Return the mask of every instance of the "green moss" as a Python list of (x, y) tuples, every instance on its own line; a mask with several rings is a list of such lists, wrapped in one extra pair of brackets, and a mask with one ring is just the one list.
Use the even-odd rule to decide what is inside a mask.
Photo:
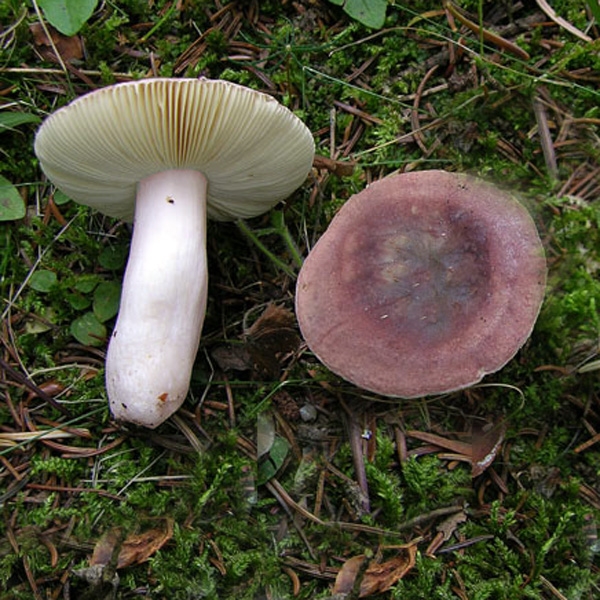
[[(405, 506), (409, 507), (409, 518), (418, 514), (427, 506), (436, 508), (447, 505), (449, 501), (461, 499), (461, 493), (468, 493), (470, 476), (464, 469), (459, 468), (454, 471), (447, 471), (436, 456), (424, 456), (417, 458), (411, 458), (402, 465), (402, 473), (406, 496), (405, 501)], [(462, 491), (461, 486), (468, 486)]]

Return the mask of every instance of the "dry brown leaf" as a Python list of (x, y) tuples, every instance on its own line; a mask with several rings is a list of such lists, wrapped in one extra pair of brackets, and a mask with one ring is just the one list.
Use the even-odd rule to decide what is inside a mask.
[(297, 331), (295, 318), (293, 313), (279, 305), (270, 304), (265, 310), (245, 333), (245, 343), (239, 345), (219, 346), (210, 353), (221, 369), (225, 371), (233, 370), (240, 371), (255, 369), (261, 376), (265, 374), (273, 377), (277, 376), (280, 370), (282, 357), (296, 350), (301, 342)]
[(65, 390), (65, 385), (61, 383), (56, 380), (52, 379), (52, 380), (47, 381), (40, 384), (35, 391), (33, 390), (29, 391), (27, 398), (28, 402), (35, 398), (40, 397), (36, 394), (40, 392), (40, 391), (49, 396), (54, 397), (61, 393)]
[(296, 328), (296, 322), (294, 314), (284, 307), (274, 304), (270, 304), (252, 326), (247, 330), (246, 335), (248, 349), (257, 370), (275, 376), (279, 373), (281, 359), (284, 355), (294, 351), (299, 347), (300, 338)]
[(96, 566), (105, 567), (111, 563), (115, 554), (119, 552), (123, 534), (119, 528), (112, 528), (103, 534), (94, 546), (93, 554), (89, 562), (90, 566)]
[(50, 25), (46, 26), (51, 38), (51, 42), (40, 22), (37, 22), (30, 25), (30, 30), (32, 34), (35, 46), (44, 58), (53, 62), (58, 62), (54, 49), (60, 54), (61, 59), (65, 62), (71, 62), (83, 59), (83, 46), (81, 38), (77, 36), (66, 37)]
[(314, 155), (313, 166), (318, 169), (325, 169), (337, 176), (341, 177), (350, 176), (353, 172), (356, 165), (355, 161), (341, 161), (326, 157), (324, 156)]
[(143, 533), (129, 536), (123, 543), (119, 554), (117, 568), (124, 568), (133, 565), (142, 563), (146, 561), (169, 541), (173, 534), (173, 523), (172, 519), (165, 519), (165, 524), (163, 528), (149, 530)]
[(492, 423), (480, 424), (478, 423), (473, 425), (472, 436), (472, 477), (476, 477), (484, 472), (493, 462), (502, 445), (506, 429), (505, 422), (498, 425)]
[(470, 460), (472, 468), (472, 477), (476, 477), (481, 474), (491, 465), (500, 449), (505, 435), (506, 427), (504, 423), (499, 424), (475, 422), (472, 427), (470, 443), (449, 439), (432, 433), (417, 431), (408, 431), (406, 435), (411, 437), (457, 454), (465, 460)]
[(470, 457), (472, 453), (472, 449), (470, 444), (454, 440), (448, 439), (438, 435), (426, 432), (416, 431), (407, 431), (407, 435), (411, 437), (439, 447), (448, 450), (452, 452)]
[[(406, 547), (403, 553), (383, 563), (371, 561), (364, 572), (360, 585), (359, 597), (362, 598), (387, 591), (408, 573), (415, 564), (417, 546), (413, 544)], [(338, 572), (332, 594), (338, 594), (350, 593), (366, 559), (365, 555), (358, 555), (347, 560)]]
[(344, 594), (348, 593), (353, 589), (355, 581), (366, 559), (366, 555), (357, 555), (345, 561), (338, 573), (336, 577), (332, 594)]
[(227, 346), (219, 346), (211, 350), (211, 356), (217, 363), (220, 369), (224, 371), (245, 371), (252, 368), (252, 361), (248, 350), (246, 346), (236, 345), (229, 345)]
[(163, 528), (154, 528), (139, 534), (133, 534), (123, 540), (123, 532), (118, 528), (110, 529), (99, 539), (94, 548), (93, 554), (90, 560), (90, 567), (105, 567), (114, 562), (116, 552), (118, 556), (116, 563), (116, 568), (122, 568), (141, 563), (146, 561), (171, 539), (173, 532), (173, 521), (165, 518)]
[(260, 316), (246, 332), (248, 339), (256, 341), (263, 337), (277, 333), (281, 330), (287, 330), (292, 329), (295, 333), (295, 317), (291, 311), (279, 305), (273, 304), (269, 304)]

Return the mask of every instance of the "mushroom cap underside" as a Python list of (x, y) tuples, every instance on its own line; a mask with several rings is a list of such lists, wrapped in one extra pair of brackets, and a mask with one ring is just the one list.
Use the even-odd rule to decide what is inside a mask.
[(79, 98), (49, 116), (38, 130), (35, 141), (35, 150), (43, 170), (50, 180), (69, 197), (113, 217), (129, 220), (133, 218), (137, 182), (158, 172), (177, 169), (201, 171), (208, 181), (207, 213), (210, 218), (221, 220), (252, 217), (265, 212), (300, 186), (311, 169), (314, 152), (314, 143), (311, 133), (299, 118), (269, 95), (223, 80), (157, 78), (119, 84), (97, 90)]
[(296, 294), (296, 310), (300, 328), (309, 348), (331, 370), (360, 387), (383, 395), (408, 398), (447, 392), (466, 387), (504, 366), (530, 336), (545, 294), (546, 266), (543, 248), (533, 220), (524, 206), (511, 196), (478, 179), (469, 176), (438, 171), (422, 171), (387, 177), (374, 183), (345, 203), (308, 256), (299, 275)]

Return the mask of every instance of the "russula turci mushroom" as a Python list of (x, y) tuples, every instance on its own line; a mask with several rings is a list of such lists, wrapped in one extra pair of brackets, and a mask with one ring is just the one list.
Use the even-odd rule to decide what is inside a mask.
[(113, 417), (153, 428), (170, 416), (183, 402), (188, 391), (192, 367), (199, 343), (207, 299), (206, 216), (219, 220), (251, 217), (261, 214), (286, 197), (304, 181), (311, 168), (314, 151), (312, 134), (296, 116), (268, 95), (226, 81), (159, 78), (115, 85), (89, 93), (49, 116), (38, 131), (34, 148), (46, 177), (71, 198), (111, 216), (135, 222), (118, 318), (109, 343), (106, 362), (106, 386)]
[(473, 384), (505, 365), (530, 336), (543, 300), (546, 278), (546, 265), (543, 249), (534, 222), (525, 208), (511, 196), (474, 177), (434, 170), (396, 175), (378, 181), (346, 201), (309, 254), (299, 274), (296, 292), (296, 310), (300, 328), (308, 347), (332, 371), (360, 387), (387, 396), (410, 398), (458, 390)]

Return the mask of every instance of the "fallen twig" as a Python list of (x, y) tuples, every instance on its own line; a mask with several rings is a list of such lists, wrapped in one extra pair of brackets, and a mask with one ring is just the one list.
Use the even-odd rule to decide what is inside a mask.
[(592, 42), (592, 38), (558, 15), (546, 0), (536, 0), (539, 7), (552, 21), (573, 35), (586, 42)]
[(471, 21), (462, 14), (451, 2), (447, 1), (444, 5), (451, 15), (461, 23), (486, 41), (493, 44), (498, 47), (511, 53), (521, 59), (526, 61), (530, 59), (530, 55), (524, 50), (512, 42)]

